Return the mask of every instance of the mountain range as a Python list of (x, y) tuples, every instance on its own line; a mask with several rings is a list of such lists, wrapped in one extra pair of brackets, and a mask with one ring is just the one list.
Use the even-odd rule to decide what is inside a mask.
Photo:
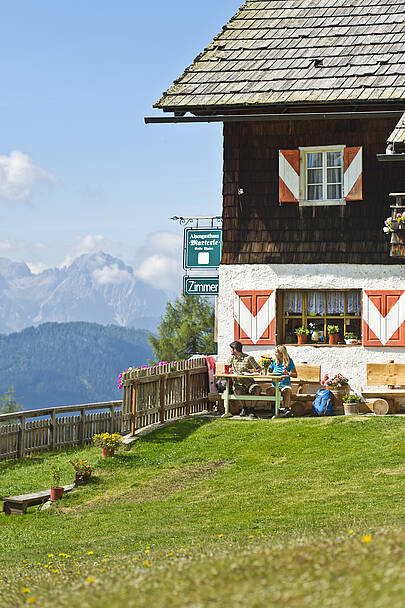
[(137, 367), (146, 363), (152, 356), (152, 350), (148, 340), (148, 331), (144, 330), (130, 329), (113, 325), (106, 326), (93, 323), (76, 322), (72, 323), (47, 323), (18, 332), (0, 336), (0, 397), (12, 386), (16, 397), (23, 409), (27, 410), (55, 406), (118, 400), (122, 398), (122, 391), (117, 389), (117, 378), (119, 373), (129, 366)]
[(168, 298), (165, 292), (152, 286), (135, 276), (134, 270), (119, 259), (103, 252), (84, 254), (74, 260), (69, 267), (47, 269), (38, 274), (33, 274), (25, 263), (12, 261), (6, 258), (0, 258), (0, 333), (6, 334), (48, 322), (67, 322), (86, 321), (106, 325), (110, 324), (151, 330), (155, 329), (163, 312)]

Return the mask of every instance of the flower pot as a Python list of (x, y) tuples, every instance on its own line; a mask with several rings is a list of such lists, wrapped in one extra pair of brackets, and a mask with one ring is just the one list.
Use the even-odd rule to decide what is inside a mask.
[(75, 478), (75, 484), (76, 486), (85, 484), (87, 480), (90, 476), (88, 475), (84, 475), (81, 473), (77, 473), (76, 471)]
[(115, 452), (114, 448), (102, 447), (102, 458), (105, 459), (114, 456), (114, 452)]
[(320, 338), (320, 334), (318, 330), (317, 332), (316, 330), (312, 332), (311, 337), (312, 342), (318, 342)]
[(306, 344), (307, 342), (307, 334), (297, 334), (298, 345), (299, 344)]
[(358, 415), (359, 413), (359, 403), (343, 403), (344, 411), (345, 416), (354, 415)]
[(349, 393), (349, 386), (345, 386), (340, 388), (327, 387), (332, 393), (334, 398), (334, 402), (332, 410), (333, 414), (337, 415), (341, 415), (344, 413), (343, 402), (343, 396)]
[(62, 487), (51, 487), (50, 492), (50, 500), (53, 501), (57, 501), (61, 499), (64, 491), (64, 488)]
[(340, 334), (329, 334), (329, 344), (338, 344), (339, 340)]

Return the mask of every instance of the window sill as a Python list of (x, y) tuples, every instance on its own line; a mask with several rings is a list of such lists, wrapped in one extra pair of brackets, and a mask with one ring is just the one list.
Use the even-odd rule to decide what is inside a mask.
[(337, 199), (335, 200), (325, 200), (317, 201), (299, 200), (299, 206), (305, 207), (312, 206), (345, 206), (346, 204), (346, 200), (344, 199)]
[(347, 348), (356, 347), (354, 348), (363, 346), (362, 343), (356, 344), (340, 344), (318, 343), (309, 343), (305, 344), (291, 343), (289, 344), (285, 343), (285, 344), (287, 348), (291, 346), (302, 347), (308, 346), (316, 348), (320, 348), (331, 347), (336, 348), (336, 347), (340, 348), (343, 347)]

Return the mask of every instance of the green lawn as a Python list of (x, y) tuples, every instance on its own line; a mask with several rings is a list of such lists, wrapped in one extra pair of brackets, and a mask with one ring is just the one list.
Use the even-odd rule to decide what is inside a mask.
[(112, 460), (101, 461), (99, 448), (88, 448), (36, 455), (21, 461), (0, 462), (0, 496), (19, 494), (49, 487), (47, 465), (50, 458), (63, 465), (63, 484), (74, 479), (67, 458), (86, 458), (97, 468), (93, 482), (64, 497), (53, 510), (42, 512), (34, 506), (22, 517), (0, 515), (0, 607), (15, 607), (28, 605), (69, 607), (168, 606), (227, 606), (352, 607), (403, 607), (405, 592), (405, 532), (403, 526), (405, 519), (405, 418), (389, 416), (259, 421), (188, 419), (161, 429), (124, 448)]

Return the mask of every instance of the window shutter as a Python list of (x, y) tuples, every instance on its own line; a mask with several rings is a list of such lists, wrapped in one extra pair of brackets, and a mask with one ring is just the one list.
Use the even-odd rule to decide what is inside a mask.
[(363, 346), (388, 346), (405, 347), (405, 290), (364, 290), (363, 295)]
[(300, 156), (300, 150), (279, 150), (279, 202), (298, 202), (299, 198)]
[(275, 290), (261, 290), (259, 291), (234, 291), (234, 339), (239, 341), (243, 344), (275, 345)]
[(362, 147), (346, 147), (344, 150), (344, 197), (346, 201), (359, 200), (363, 200), (362, 173)]

